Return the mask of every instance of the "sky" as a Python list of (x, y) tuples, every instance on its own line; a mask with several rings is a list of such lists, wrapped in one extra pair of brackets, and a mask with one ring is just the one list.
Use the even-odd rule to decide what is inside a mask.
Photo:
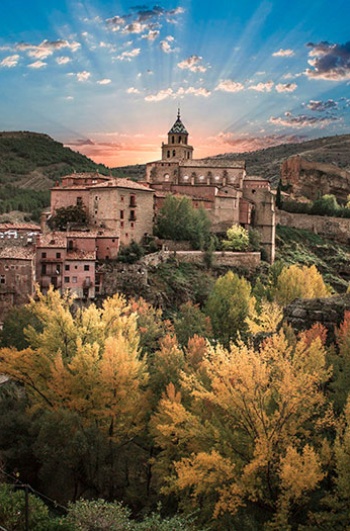
[(167, 142), (167, 133), (175, 121), (179, 107), (182, 120), (189, 133), (189, 143), (194, 146), (194, 158), (233, 152), (244, 152), (280, 144), (350, 132), (350, 0), (173, 0), (138, 4), (136, 0), (0, 0), (0, 131), (32, 131), (44, 133), (87, 156), (110, 167), (149, 162), (160, 158), (162, 141)]

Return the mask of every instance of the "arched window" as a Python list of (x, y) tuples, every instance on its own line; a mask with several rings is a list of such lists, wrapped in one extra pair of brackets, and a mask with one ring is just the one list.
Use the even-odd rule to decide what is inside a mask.
[(174, 144), (175, 143), (175, 139), (173, 135), (172, 137), (172, 143)]
[(173, 157), (177, 156), (176, 155), (176, 151), (174, 149), (173, 151)]
[(170, 176), (169, 175), (168, 173), (164, 175), (164, 181), (169, 181)]
[(179, 136), (178, 139), (178, 143), (181, 143), (181, 136)]
[(167, 158), (170, 158), (170, 150), (168, 150), (167, 153)]

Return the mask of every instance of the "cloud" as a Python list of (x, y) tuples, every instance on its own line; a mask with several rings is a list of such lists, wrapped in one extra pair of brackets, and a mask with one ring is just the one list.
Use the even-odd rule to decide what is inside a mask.
[(253, 85), (249, 87), (248, 86), (249, 90), (254, 90), (258, 92), (271, 92), (272, 89), (274, 85), (274, 83), (273, 81), (269, 81), (265, 83), (263, 83), (261, 82), (256, 85)]
[(275, 57), (291, 57), (295, 55), (295, 52), (291, 49), (281, 49), (278, 51), (273, 53), (272, 56)]
[(18, 64), (20, 56), (18, 54), (14, 54), (6, 57), (0, 62), (0, 67), (4, 67), (11, 68), (15, 67)]
[(291, 112), (285, 112), (284, 117), (270, 117), (269, 123), (276, 125), (287, 127), (291, 127), (299, 129), (309, 127), (316, 127), (323, 128), (331, 123), (340, 120), (335, 117), (319, 117), (304, 115), (293, 116)]
[(161, 50), (165, 53), (172, 53), (176, 51), (178, 50), (176, 48), (172, 48), (170, 42), (171, 44), (174, 40), (174, 37), (169, 35), (165, 39), (160, 42), (160, 46)]
[(105, 79), (102, 79), (98, 81), (97, 80), (97, 84), (102, 85), (106, 85), (111, 83), (111, 79), (107, 78), (103, 78)]
[(280, 93), (285, 92), (294, 92), (298, 86), (298, 85), (294, 83), (290, 83), (284, 84), (280, 83), (275, 86), (276, 91)]
[(340, 81), (350, 79), (350, 41), (342, 45), (340, 44), (332, 44), (325, 41), (317, 44), (311, 43), (307, 45), (311, 49), (309, 53), (309, 63), (312, 69), (308, 69), (304, 72), (309, 78), (333, 81)]
[(338, 105), (334, 100), (328, 99), (330, 100), (324, 101), (310, 100), (307, 106), (311, 111), (315, 111), (322, 112), (331, 109), (336, 109)]
[(46, 64), (48, 63), (39, 60), (34, 62), (30, 64), (28, 64), (28, 66), (29, 68), (38, 69), (42, 68), (48, 65)]
[(66, 40), (62, 40), (52, 41), (45, 40), (38, 45), (34, 45), (27, 43), (20, 43), (16, 45), (16, 50), (26, 52), (29, 57), (35, 58), (40, 60), (45, 59), (50, 56), (56, 51), (63, 49), (68, 49), (74, 53), (81, 45), (75, 41), (70, 42)]
[(161, 101), (168, 98), (173, 96), (174, 94), (173, 90), (170, 88), (166, 89), (164, 89), (159, 91), (158, 93), (153, 95), (149, 95), (145, 97), (145, 101), (150, 102), (156, 102)]
[(129, 94), (140, 94), (140, 92), (137, 88), (133, 87), (130, 87), (125, 91)]
[(232, 92), (230, 93), (238, 92), (244, 89), (244, 85), (242, 83), (227, 79), (227, 80), (220, 81), (216, 88), (214, 89), (217, 91)]
[(146, 6), (137, 6), (132, 9), (130, 13), (123, 15), (119, 15), (106, 19), (107, 27), (114, 32), (120, 32), (124, 34), (137, 34), (146, 33), (143, 37), (149, 40), (154, 40), (159, 34), (159, 30), (161, 27), (161, 20), (164, 19), (168, 22), (174, 23), (177, 16), (183, 13), (184, 9), (180, 7), (178, 8), (167, 10), (159, 6), (155, 6), (150, 9)]
[(130, 51), (126, 51), (121, 54), (117, 56), (117, 59), (121, 61), (131, 61), (131, 59), (139, 55), (140, 53), (140, 48), (136, 48)]
[(189, 87), (185, 88), (181, 86), (176, 92), (172, 88), (164, 89), (155, 94), (149, 95), (145, 97), (145, 101), (150, 102), (156, 102), (161, 101), (168, 98), (173, 98), (181, 97), (188, 94), (198, 97), (199, 96), (204, 97), (208, 97), (212, 94), (208, 89), (201, 87), (198, 88), (194, 87)]
[(96, 144), (90, 139), (86, 139), (76, 139), (68, 142), (70, 143), (69, 144), (64, 144), (66, 145), (78, 147), (76, 146), (88, 146), (86, 145), (92, 146)]
[(87, 71), (83, 71), (76, 74), (78, 82), (84, 82), (88, 80), (91, 76), (91, 73)]
[(159, 35), (160, 34), (159, 30), (149, 30), (148, 34), (142, 36), (143, 39), (146, 39), (150, 41), (154, 41)]
[(254, 151), (283, 144), (296, 143), (302, 142), (307, 137), (304, 135), (275, 135), (253, 136), (249, 134), (241, 136), (237, 136), (233, 133), (229, 132), (223, 132), (218, 135), (220, 140), (225, 144), (230, 145), (235, 151), (240, 153)]
[(207, 68), (199, 63), (202, 61), (202, 57), (195, 55), (193, 55), (188, 58), (178, 63), (177, 66), (181, 69), (187, 69), (193, 72), (204, 72), (208, 69)]
[(212, 94), (211, 93), (208, 89), (202, 87), (198, 88), (193, 87), (189, 87), (185, 89), (181, 86), (175, 94), (175, 96), (181, 96), (186, 94), (190, 94), (196, 96), (208, 97)]
[(57, 57), (56, 60), (57, 64), (62, 65), (69, 63), (72, 60), (69, 57), (65, 56), (60, 56), (62, 57)]

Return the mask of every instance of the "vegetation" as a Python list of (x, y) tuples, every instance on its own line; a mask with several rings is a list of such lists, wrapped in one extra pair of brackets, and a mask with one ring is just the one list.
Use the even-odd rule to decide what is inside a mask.
[(48, 223), (52, 231), (53, 230), (60, 230), (62, 231), (67, 229), (68, 225), (75, 224), (81, 225), (86, 224), (87, 220), (87, 215), (84, 206), (80, 205), (71, 205), (73, 206), (63, 207), (56, 209), (55, 215), (50, 219)]
[(165, 199), (164, 204), (157, 216), (156, 224), (154, 230), (155, 235), (161, 238), (177, 241), (183, 240), (191, 242), (193, 249), (202, 249), (208, 246), (210, 242), (210, 221), (204, 209), (196, 209), (192, 206), (192, 202), (188, 197), (169, 195)]

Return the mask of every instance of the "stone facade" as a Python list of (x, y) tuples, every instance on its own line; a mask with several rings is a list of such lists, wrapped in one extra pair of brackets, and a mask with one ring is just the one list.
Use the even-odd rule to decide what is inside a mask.
[(244, 161), (234, 161), (228, 158), (211, 158), (203, 160), (193, 160), (193, 147), (188, 144), (188, 133), (182, 122), (178, 112), (177, 120), (168, 133), (168, 142), (162, 145), (162, 159), (146, 164), (146, 181), (156, 192), (156, 211), (161, 207), (165, 194), (178, 194), (190, 197), (195, 208), (204, 207), (212, 222), (212, 231), (217, 232), (224, 232), (234, 224), (239, 224), (247, 228), (256, 228), (261, 234), (261, 241), (270, 262), (274, 262), (275, 248), (275, 214), (274, 197), (271, 192), (269, 182), (259, 177), (247, 177)]
[(276, 220), (280, 225), (292, 227), (299, 229), (303, 229), (328, 238), (331, 238), (341, 243), (350, 244), (350, 219), (346, 218), (340, 218), (305, 214), (291, 213), (282, 210), (278, 210)]

